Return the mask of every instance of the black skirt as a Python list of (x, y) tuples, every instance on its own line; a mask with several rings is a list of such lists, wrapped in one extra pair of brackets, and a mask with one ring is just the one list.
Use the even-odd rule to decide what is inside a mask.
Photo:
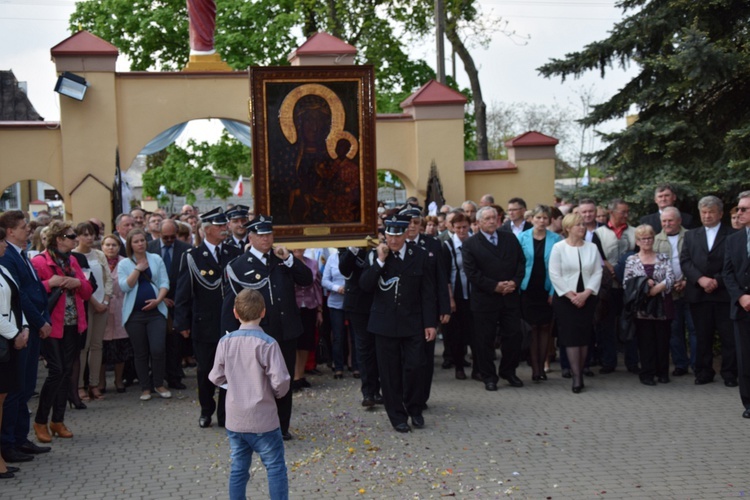
[(118, 339), (103, 341), (103, 364), (114, 364), (126, 362), (134, 358), (133, 348), (129, 338), (125, 338), (121, 339)]
[(598, 299), (596, 295), (591, 295), (586, 302), (583, 308), (578, 308), (565, 296), (561, 297), (556, 294), (554, 294), (552, 306), (554, 311), (558, 332), (558, 344), (567, 347), (577, 347), (586, 346), (590, 344), (593, 338), (594, 326), (594, 316)]
[(14, 392), (20, 390), (20, 378), (18, 361), (19, 359), (19, 352), (13, 345), (13, 341), (9, 339), (9, 354), (10, 359), (6, 362), (0, 363), (0, 394), (6, 394), (10, 392)]

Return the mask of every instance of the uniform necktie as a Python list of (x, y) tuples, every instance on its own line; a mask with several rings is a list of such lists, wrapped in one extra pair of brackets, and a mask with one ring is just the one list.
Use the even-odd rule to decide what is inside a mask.
[(221, 250), (219, 245), (218, 244), (215, 248), (215, 257), (218, 264), (220, 261), (220, 250)]
[(265, 264), (267, 267), (270, 266), (270, 254), (268, 253), (267, 253), (263, 254), (263, 255), (265, 262)]
[(494, 247), (495, 246), (497, 245), (497, 239), (495, 234), (493, 233), (490, 238), (490, 241)]

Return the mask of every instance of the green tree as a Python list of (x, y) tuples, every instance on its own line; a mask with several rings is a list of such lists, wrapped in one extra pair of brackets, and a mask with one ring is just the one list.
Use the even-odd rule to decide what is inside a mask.
[(143, 190), (145, 196), (160, 196), (160, 187), (164, 186), (168, 193), (187, 197), (188, 203), (193, 203), (196, 199), (194, 191), (198, 187), (204, 188), (206, 197), (225, 199), (230, 195), (235, 180), (241, 175), (247, 178), (251, 175), (251, 150), (231, 137), (224, 131), (219, 141), (215, 145), (205, 142), (198, 142), (192, 139), (188, 140), (185, 148), (172, 144), (162, 152), (152, 155), (148, 164), (148, 169), (143, 176)]
[(716, 194), (728, 202), (734, 202), (737, 192), (746, 188), (750, 164), (750, 3), (743, 0), (714, 0), (703, 2), (684, 0), (623, 0), (618, 4), (627, 16), (615, 25), (606, 39), (589, 44), (582, 50), (551, 61), (538, 69), (543, 76), (575, 77), (592, 70), (598, 70), (603, 78), (614, 65), (625, 67), (635, 63), (641, 71), (608, 101), (595, 106), (583, 121), (585, 125), (595, 126), (611, 119), (622, 119), (633, 107), (637, 109), (637, 121), (622, 131), (602, 135), (607, 146), (597, 152), (596, 159), (612, 182), (594, 184), (590, 190), (602, 200), (615, 195), (623, 196), (642, 213), (649, 211), (654, 185), (661, 181), (670, 181), (682, 188), (681, 199), (691, 201), (682, 207), (694, 210), (696, 198), (708, 194)]

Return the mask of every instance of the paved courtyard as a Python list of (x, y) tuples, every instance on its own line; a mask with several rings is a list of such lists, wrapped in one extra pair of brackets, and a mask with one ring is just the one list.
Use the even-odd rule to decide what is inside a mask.
[[(529, 367), (518, 370), (526, 386), (518, 390), (502, 384), (497, 392), (488, 392), (476, 380), (455, 381), (453, 371), (437, 368), (425, 428), (405, 435), (393, 431), (381, 406), (371, 411), (361, 408), (357, 379), (333, 380), (329, 371), (309, 379), (315, 386), (295, 396), (292, 431), (297, 438), (285, 445), (292, 499), (411, 498), (649, 498), (706, 499), (750, 496), (750, 421), (742, 418), (738, 390), (727, 388), (720, 382), (696, 387), (690, 374), (658, 387), (645, 387), (621, 368), (613, 374), (587, 378), (585, 392), (575, 396), (555, 363), (548, 381), (532, 385)], [(174, 399), (139, 402), (139, 390), (130, 389), (126, 394), (107, 393), (107, 400), (88, 403), (88, 410), (67, 412), (66, 423), (76, 436), (71, 440), (53, 439), (53, 451), (22, 466), (15, 479), (0, 481), (0, 499), (197, 499), (226, 498), (230, 450), (223, 428), (200, 429), (197, 424), (199, 410), (193, 370), (188, 371), (188, 390), (174, 392)], [(249, 493), (251, 498), (267, 498), (265, 472), (259, 461), (254, 461)]]

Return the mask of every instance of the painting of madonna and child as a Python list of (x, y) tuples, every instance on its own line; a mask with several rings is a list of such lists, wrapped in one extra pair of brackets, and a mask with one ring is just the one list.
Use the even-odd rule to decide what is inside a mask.
[(348, 239), (374, 235), (377, 227), (375, 218), (377, 189), (374, 158), (374, 117), (373, 72), (370, 66), (351, 66), (343, 68), (309, 67), (251, 68), (254, 190), (256, 212), (273, 214), (275, 238), (280, 240), (311, 236), (326, 239)]

